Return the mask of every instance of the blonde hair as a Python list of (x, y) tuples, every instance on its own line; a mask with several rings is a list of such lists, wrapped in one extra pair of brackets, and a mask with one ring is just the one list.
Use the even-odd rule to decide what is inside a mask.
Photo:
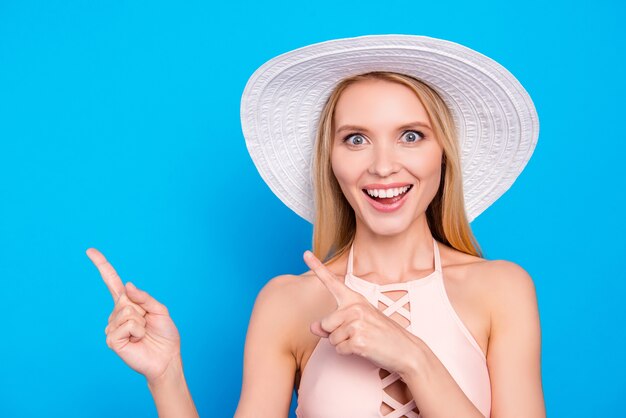
[(349, 247), (353, 241), (356, 229), (356, 220), (354, 212), (341, 190), (332, 170), (331, 163), (331, 156), (334, 132), (334, 115), (337, 102), (343, 91), (349, 86), (360, 81), (371, 80), (382, 80), (401, 84), (413, 90), (424, 107), (432, 125), (435, 136), (443, 148), (441, 179), (438, 191), (426, 210), (427, 222), (433, 237), (438, 241), (465, 253), (482, 257), (482, 253), (469, 225), (465, 214), (458, 141), (452, 114), (439, 94), (426, 84), (410, 76), (389, 72), (371, 72), (342, 80), (333, 90), (322, 111), (318, 126), (313, 164), (316, 216), (313, 232), (313, 251), (319, 259), (329, 261), (342, 255)]

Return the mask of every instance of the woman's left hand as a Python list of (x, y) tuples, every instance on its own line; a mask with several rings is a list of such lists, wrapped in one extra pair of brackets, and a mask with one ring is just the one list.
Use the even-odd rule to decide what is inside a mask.
[(311, 332), (321, 337), (326, 337), (340, 355), (355, 354), (368, 359), (380, 367), (392, 372), (397, 372), (401, 374), (408, 371), (411, 367), (411, 362), (419, 348), (415, 341), (415, 337), (395, 321), (387, 316), (371, 304), (364, 296), (348, 287), (323, 264), (312, 252), (306, 251), (303, 258), (308, 266), (316, 275), (334, 297), (337, 303), (337, 310), (311, 325)]

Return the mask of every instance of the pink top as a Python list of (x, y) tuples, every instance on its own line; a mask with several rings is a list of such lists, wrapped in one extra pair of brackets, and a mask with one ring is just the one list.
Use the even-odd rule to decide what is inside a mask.
[[(485, 356), (476, 341), (455, 312), (448, 298), (444, 286), (438, 244), (434, 239), (434, 271), (426, 277), (406, 282), (380, 285), (364, 280), (353, 275), (353, 248), (350, 248), (345, 285), (362, 294), (374, 305), (403, 325), (407, 324), (406, 329), (423, 340), (437, 356), (466, 395), (485, 417), (490, 415), (491, 397), (490, 382)], [(368, 360), (356, 355), (339, 355), (326, 338), (320, 338), (301, 377), (296, 414), (298, 418), (337, 418), (341, 417), (378, 418), (420, 417), (412, 410), (416, 407), (414, 399), (404, 405), (384, 390), (399, 379), (397, 372), (381, 378), (380, 369)], [(387, 404), (393, 411), (382, 416), (381, 403)], [(393, 291), (400, 296), (395, 300), (385, 294)]]

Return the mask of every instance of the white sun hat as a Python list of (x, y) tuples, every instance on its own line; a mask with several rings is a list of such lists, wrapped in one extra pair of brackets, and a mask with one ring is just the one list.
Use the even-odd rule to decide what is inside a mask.
[(247, 83), (241, 99), (241, 116), (242, 128), (248, 150), (261, 176), (270, 188), (290, 209), (309, 222), (315, 220), (315, 210), (312, 172), (313, 152), (318, 122), (323, 107), (334, 87), (344, 78), (374, 71), (385, 71), (405, 74), (421, 80), (438, 92), (452, 112), (459, 140), (465, 207), (468, 221), (472, 221), (509, 189), (529, 161), (537, 142), (539, 129), (538, 117), (531, 98), (515, 77), (497, 62), (469, 48), (453, 42), (424, 36), (406, 35), (373, 35), (333, 40), (303, 47), (275, 57), (256, 70)]

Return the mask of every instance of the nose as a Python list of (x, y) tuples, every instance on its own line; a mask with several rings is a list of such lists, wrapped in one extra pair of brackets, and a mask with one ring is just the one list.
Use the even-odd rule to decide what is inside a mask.
[(399, 171), (400, 164), (399, 164), (394, 148), (388, 144), (382, 145), (374, 148), (372, 157), (372, 161), (368, 170), (369, 174), (376, 175), (380, 177), (387, 177)]

